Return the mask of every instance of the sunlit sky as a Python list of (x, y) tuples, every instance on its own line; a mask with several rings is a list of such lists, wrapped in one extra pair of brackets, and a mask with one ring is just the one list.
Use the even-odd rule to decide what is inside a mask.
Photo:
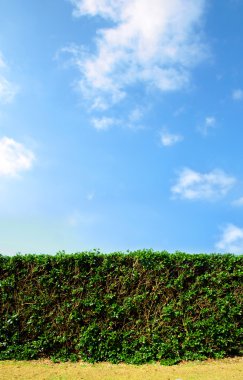
[(105, 252), (147, 249), (174, 251), (178, 250), (191, 253), (230, 252), (238, 254), (243, 251), (243, 0), (0, 0), (0, 253), (10, 255), (21, 253), (54, 253), (60, 250), (71, 252), (98, 249)]

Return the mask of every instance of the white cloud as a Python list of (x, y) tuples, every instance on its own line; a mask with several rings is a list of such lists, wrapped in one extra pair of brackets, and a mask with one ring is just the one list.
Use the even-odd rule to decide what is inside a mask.
[(6, 64), (3, 57), (2, 53), (0, 51), (0, 69), (6, 68)]
[(120, 125), (126, 126), (126, 127), (132, 129), (130, 130), (137, 131), (146, 128), (144, 124), (143, 119), (145, 115), (148, 111), (149, 110), (149, 106), (145, 106), (143, 107), (139, 106), (135, 106), (133, 109), (132, 108), (128, 114), (127, 120), (125, 117), (122, 121), (121, 119)]
[(214, 117), (210, 116), (208, 117), (206, 117), (205, 120), (205, 124), (207, 127), (211, 127), (215, 126), (216, 120)]
[(232, 205), (238, 207), (239, 207), (243, 206), (243, 197), (241, 197), (237, 199), (232, 202)]
[(141, 108), (137, 107), (135, 108), (130, 112), (129, 117), (129, 121), (133, 123), (139, 122), (142, 118), (144, 114), (144, 112)]
[(18, 91), (18, 86), (6, 79), (6, 78), (3, 74), (3, 72), (6, 68), (7, 70), (7, 65), (5, 61), (1, 52), (0, 53), (0, 103), (11, 103), (13, 100)]
[(14, 84), (2, 76), (0, 76), (0, 103), (11, 103), (15, 97), (18, 91), (18, 87)]
[(165, 130), (163, 130), (160, 135), (161, 141), (161, 143), (165, 146), (171, 146), (183, 140), (183, 137), (180, 135), (176, 134), (172, 134)]
[(139, 83), (154, 87), (161, 91), (174, 91), (187, 86), (190, 80), (190, 72), (192, 67), (198, 63), (205, 57), (206, 49), (202, 41), (200, 29), (200, 24), (205, 6), (205, 0), (76, 0), (70, 0), (75, 8), (74, 15), (79, 16), (99, 16), (112, 21), (114, 25), (97, 31), (96, 42), (96, 52), (92, 54), (85, 53), (82, 49), (72, 47), (71, 51), (73, 59), (81, 74), (81, 78), (78, 85), (83, 95), (91, 100), (93, 105), (107, 107), (122, 100), (126, 95), (129, 86)]
[(119, 120), (113, 118), (107, 117), (103, 117), (101, 118), (94, 118), (91, 120), (93, 127), (97, 130), (107, 130), (112, 126), (119, 124)]
[(78, 17), (84, 15), (92, 15), (90, 16), (100, 15), (105, 18), (117, 19), (116, 18), (116, 10), (119, 11), (119, 7), (123, 5), (126, 2), (123, 0), (117, 0), (116, 2), (112, 0), (70, 0), (71, 2), (75, 7), (74, 15)]
[(202, 135), (207, 136), (210, 129), (215, 128), (216, 124), (216, 118), (212, 116), (207, 116), (205, 119), (203, 124), (199, 126), (198, 125), (198, 130)]
[(220, 170), (214, 170), (207, 173), (203, 173), (197, 172), (188, 168), (184, 168), (179, 174), (177, 182), (171, 189), (173, 195), (182, 198), (192, 200), (215, 200), (226, 195), (236, 182), (235, 178), (226, 174)]
[(234, 90), (232, 94), (232, 98), (237, 101), (242, 100), (243, 98), (243, 90), (239, 89), (235, 89), (237, 90)]
[(243, 228), (240, 228), (235, 225), (231, 224), (228, 224), (224, 229), (221, 236), (219, 241), (216, 243), (215, 248), (230, 253), (243, 253)]
[(23, 145), (8, 137), (4, 137), (0, 139), (0, 176), (5, 176), (14, 177), (18, 175), (22, 171), (30, 170), (32, 166), (35, 159), (34, 154)]

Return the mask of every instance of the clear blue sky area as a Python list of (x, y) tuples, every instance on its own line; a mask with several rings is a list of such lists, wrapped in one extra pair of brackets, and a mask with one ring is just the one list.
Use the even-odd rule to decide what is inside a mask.
[(10, 255), (21, 253), (54, 253), (60, 250), (74, 252), (99, 248), (102, 252), (122, 251), (148, 248), (173, 252), (177, 250), (193, 253), (228, 252), (240, 254), (243, 250), (243, 0), (0, 0), (0, 253)]

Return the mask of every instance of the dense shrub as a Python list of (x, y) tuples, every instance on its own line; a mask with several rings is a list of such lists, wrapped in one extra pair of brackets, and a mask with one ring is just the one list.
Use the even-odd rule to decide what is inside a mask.
[(42, 357), (51, 357), (55, 360), (74, 360), (103, 361), (135, 363), (154, 361), (171, 364), (181, 360), (190, 360), (210, 357), (214, 358), (241, 354), (242, 330), (242, 272), (243, 256), (211, 254), (192, 255), (181, 253), (156, 252), (148, 250), (126, 253), (101, 254), (97, 251), (67, 255), (62, 251), (55, 256), (45, 255), (17, 255), (13, 257), (0, 256), (0, 359), (34, 359)]

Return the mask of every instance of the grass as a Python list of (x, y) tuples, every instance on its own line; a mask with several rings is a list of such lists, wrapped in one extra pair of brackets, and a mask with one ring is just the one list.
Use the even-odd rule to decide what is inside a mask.
[(0, 380), (55, 380), (94, 380), (239, 380), (243, 379), (243, 358), (229, 358), (221, 360), (208, 360), (204, 362), (188, 362), (169, 367), (162, 366), (158, 364), (151, 364), (138, 366), (122, 364), (114, 365), (107, 363), (94, 364), (94, 365), (82, 362), (76, 363), (53, 363), (49, 360), (27, 361), (4, 361), (0, 362)]

